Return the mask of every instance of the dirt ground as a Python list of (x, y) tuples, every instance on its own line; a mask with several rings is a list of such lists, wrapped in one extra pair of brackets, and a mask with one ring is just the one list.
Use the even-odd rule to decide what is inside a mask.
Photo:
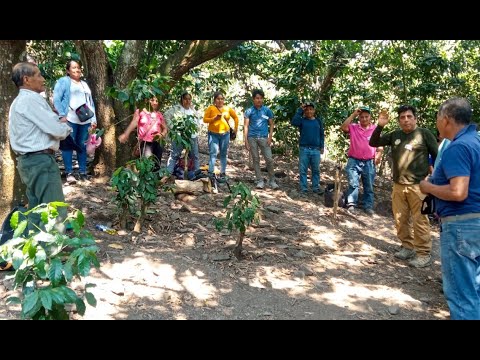
[[(298, 195), (298, 162), (275, 156), (279, 190), (255, 190), (262, 203), (262, 220), (259, 225), (248, 229), (244, 244), (244, 258), (239, 262), (231, 253), (237, 234), (217, 233), (211, 219), (223, 214), (222, 202), (228, 190), (223, 184), (219, 193), (191, 196), (182, 202), (170, 194), (162, 194), (152, 208), (143, 233), (138, 235), (128, 232), (112, 235), (95, 230), (96, 223), (118, 227), (116, 220), (116, 207), (111, 201), (113, 194), (109, 188), (107, 179), (96, 179), (64, 188), (68, 203), (82, 210), (87, 219), (87, 226), (97, 240), (101, 265), (85, 281), (98, 285), (92, 290), (98, 302), (96, 308), (88, 307), (84, 319), (383, 319), (448, 319), (449, 313), (441, 288), (438, 231), (432, 226), (434, 263), (423, 269), (415, 269), (392, 256), (399, 245), (395, 235), (390, 207), (390, 180), (376, 177), (375, 215), (371, 218), (361, 211), (355, 217), (341, 210), (336, 221), (332, 217), (332, 209), (323, 206), (324, 198), (310, 193), (307, 198)], [(231, 183), (242, 181), (254, 188), (254, 173), (248, 169), (243, 146), (235, 145), (230, 150), (227, 171)], [(5, 300), (12, 292), (12, 281), (4, 278), (9, 274), (4, 272), (0, 276), (0, 318), (19, 318), (19, 306), (5, 306)], [(331, 182), (335, 171), (333, 163), (321, 162), (321, 183)], [(206, 162), (205, 149), (201, 149), (201, 161)], [(82, 319), (74, 311), (71, 318)]]

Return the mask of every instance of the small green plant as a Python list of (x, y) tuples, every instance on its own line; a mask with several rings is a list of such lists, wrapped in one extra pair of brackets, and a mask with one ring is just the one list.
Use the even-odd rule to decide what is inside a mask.
[[(86, 290), (95, 284), (86, 284), (84, 294), (79, 296), (69, 285), (74, 278), (86, 277), (89, 273), (92, 266), (99, 267), (99, 263), (96, 255), (98, 249), (92, 236), (89, 232), (83, 229), (85, 222), (84, 214), (78, 210), (64, 220), (64, 224), (70, 224), (75, 236), (71, 238), (58, 230), (58, 208), (69, 206), (62, 202), (52, 202), (48, 204), (42, 204), (32, 209), (22, 213), (18, 211), (13, 214), (10, 223), (15, 232), (12, 239), (0, 247), (0, 259), (12, 263), (15, 270), (14, 281), (14, 289), (21, 288), (21, 297), (9, 297), (6, 302), (13, 303), (21, 303), (22, 307), (21, 314), (23, 319), (69, 319), (66, 306), (70, 304), (75, 304), (78, 314), (84, 315), (86, 308), (84, 297), (91, 306), (96, 306), (96, 300), (93, 294)], [(40, 214), (41, 226), (30, 221), (30, 214)], [(36, 231), (29, 231), (28, 235), (24, 235), (29, 224)]]
[(153, 157), (142, 157), (127, 162), (124, 167), (117, 168), (112, 177), (112, 189), (117, 192), (114, 199), (120, 209), (120, 227), (125, 229), (127, 224), (127, 217), (129, 213), (135, 215), (137, 219), (134, 229), (135, 232), (141, 232), (142, 227), (146, 214), (148, 205), (156, 202), (158, 186), (164, 191), (172, 190), (172, 185), (160, 181), (160, 178), (167, 175), (168, 171), (164, 168), (154, 172), (155, 164)]
[[(127, 218), (129, 214), (136, 214), (137, 194), (136, 190), (139, 180), (137, 175), (131, 168), (122, 166), (115, 170), (112, 176), (112, 187), (116, 192), (114, 199), (120, 209), (119, 220), (121, 229), (126, 229), (127, 225)], [(134, 160), (129, 163), (133, 164)]]
[(135, 167), (137, 171), (138, 180), (138, 184), (136, 188), (136, 192), (140, 198), (140, 214), (135, 225), (134, 230), (136, 232), (141, 232), (142, 227), (145, 217), (148, 205), (154, 203), (157, 198), (157, 187), (159, 183), (159, 173), (154, 171), (155, 163), (152, 156), (148, 158), (142, 157), (134, 160)]
[(246, 229), (250, 224), (259, 222), (259, 215), (257, 211), (260, 204), (259, 198), (255, 195), (252, 195), (250, 188), (241, 182), (240, 182), (231, 187), (231, 194), (225, 197), (223, 204), (224, 208), (228, 208), (225, 219), (216, 219), (215, 224), (217, 231), (221, 231), (226, 226), (229, 231), (231, 232), (235, 229), (239, 231), (239, 237), (234, 249), (234, 254), (239, 260), (241, 256), (243, 239), (245, 235)]
[(169, 124), (169, 130), (168, 135), (170, 139), (173, 143), (180, 144), (185, 149), (184, 164), (184, 178), (188, 173), (188, 156), (191, 149), (191, 138), (194, 133), (198, 131), (198, 126), (193, 115), (184, 115), (180, 113), (175, 113), (172, 118)]

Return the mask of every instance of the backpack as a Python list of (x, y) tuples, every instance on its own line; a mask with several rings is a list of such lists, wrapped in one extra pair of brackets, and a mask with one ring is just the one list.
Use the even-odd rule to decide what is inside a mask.
[[(17, 211), (24, 212), (28, 210), (24, 207), (18, 206), (11, 210), (2, 224), (0, 231), (0, 245), (2, 245), (9, 240), (13, 238), (14, 230), (10, 224), (10, 220), (13, 214)], [(4, 271), (8, 270), (12, 271), (16, 269), (14, 269), (11, 263), (4, 262), (0, 262), (0, 271)], [(20, 213), (19, 221), (26, 219), (27, 218)], [(26, 228), (25, 232), (29, 231)]]
[[(333, 207), (334, 203), (334, 194), (335, 184), (333, 183), (329, 183), (325, 185), (324, 201), (324, 205), (327, 207)], [(345, 192), (342, 192), (338, 200), (338, 206), (341, 207), (345, 207), (346, 202), (345, 199)]]
[(189, 158), (188, 161), (188, 167), (187, 169), (188, 173), (186, 177), (184, 178), (184, 170), (185, 162), (183, 157), (180, 157), (175, 165), (173, 173), (174, 176), (180, 179), (185, 179), (191, 180), (196, 176), (194, 168), (194, 162), (193, 158)]

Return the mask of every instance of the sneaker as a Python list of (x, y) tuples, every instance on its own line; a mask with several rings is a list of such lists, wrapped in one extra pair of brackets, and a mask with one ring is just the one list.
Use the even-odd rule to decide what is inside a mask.
[(322, 195), (326, 192), (325, 191), (324, 189), (320, 187), (321, 188), (313, 190), (314, 193), (318, 195)]
[(355, 214), (356, 212), (355, 207), (352, 205), (347, 207), (347, 212), (349, 212), (351, 214)]
[(88, 177), (86, 174), (82, 174), (82, 172), (79, 176), (79, 180), (81, 181), (85, 181), (89, 178)]
[(258, 189), (264, 189), (264, 187), (265, 185), (263, 180), (261, 180), (257, 182), (256, 187)]
[(271, 180), (270, 182), (269, 180), (269, 187), (273, 190), (275, 190), (279, 188), (279, 186), (276, 182), (275, 180)]
[(413, 249), (409, 249), (402, 247), (399, 251), (394, 254), (394, 258), (395, 257), (402, 260), (406, 260), (411, 258), (415, 256), (415, 252)]
[(66, 178), (66, 182), (69, 184), (75, 184), (77, 181), (75, 177), (74, 177), (72, 173), (68, 173), (70, 174), (67, 174)]
[(416, 268), (422, 268), (430, 265), (432, 261), (430, 253), (429, 255), (420, 255), (416, 256), (413, 260), (409, 261), (409, 265)]
[(366, 209), (364, 210), (367, 215), (372, 216), (375, 214), (373, 210), (374, 209), (367, 208), (369, 209)]

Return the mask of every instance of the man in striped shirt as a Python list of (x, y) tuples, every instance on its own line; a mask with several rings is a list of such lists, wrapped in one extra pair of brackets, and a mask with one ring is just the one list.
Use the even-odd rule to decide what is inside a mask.
[[(66, 117), (60, 118), (51, 108), (45, 99), (39, 94), (45, 90), (45, 80), (42, 76), (38, 67), (31, 63), (23, 62), (15, 65), (12, 74), (12, 79), (20, 92), (11, 105), (9, 113), (9, 134), (10, 144), (13, 150), (17, 155), (17, 166), (21, 180), (26, 186), (26, 193), (29, 203), (29, 209), (41, 204), (56, 201), (65, 201), (59, 169), (55, 160), (55, 153), (59, 148), (60, 141), (66, 138), (72, 130), (66, 123)], [(39, 223), (39, 218), (32, 218), (32, 222)], [(63, 211), (61, 215), (65, 216), (67, 211)]]

